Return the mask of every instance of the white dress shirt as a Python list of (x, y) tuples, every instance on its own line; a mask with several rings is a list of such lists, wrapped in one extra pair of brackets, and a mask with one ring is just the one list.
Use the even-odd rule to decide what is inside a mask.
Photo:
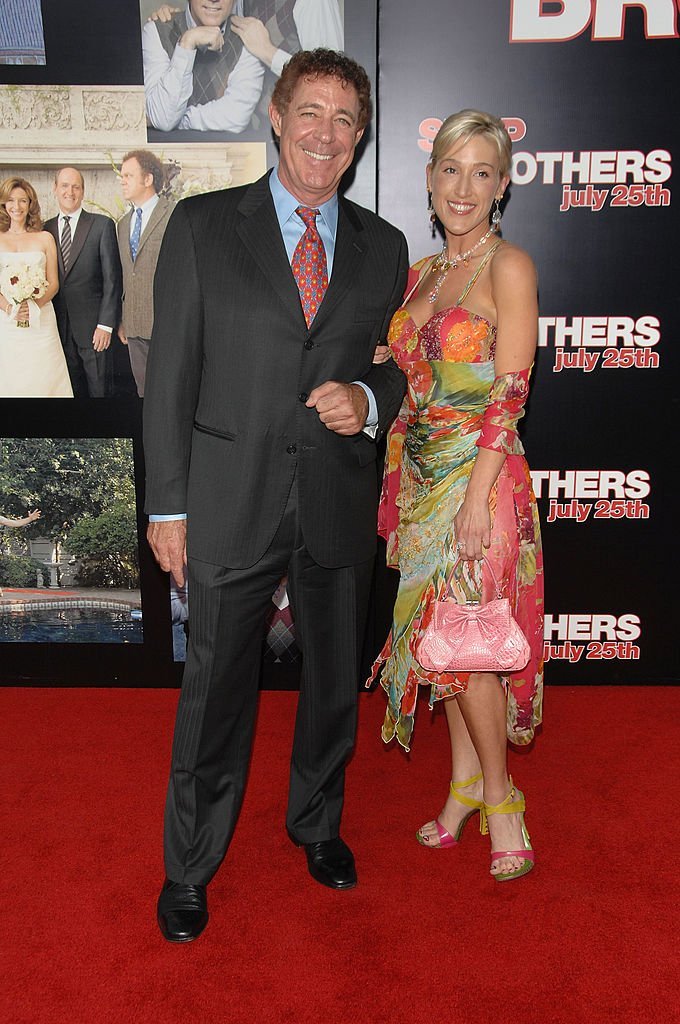
[(82, 206), (75, 211), (65, 214), (60, 210), (58, 217), (58, 227), (60, 241), (62, 236), (65, 221), (65, 217), (68, 216), (72, 239), (74, 238), (76, 229), (82, 210)]

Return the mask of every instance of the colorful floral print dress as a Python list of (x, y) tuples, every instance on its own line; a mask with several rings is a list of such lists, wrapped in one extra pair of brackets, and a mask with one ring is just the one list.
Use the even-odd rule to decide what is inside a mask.
[[(416, 641), (431, 615), (433, 602), (444, 597), (449, 579), (458, 601), (479, 600), (491, 599), (495, 587), (485, 563), (457, 561), (454, 517), (461, 506), (479, 446), (507, 454), (489, 499), (492, 524), (491, 546), (486, 556), (531, 647), (531, 658), (524, 670), (503, 677), (507, 695), (507, 735), (518, 746), (531, 742), (542, 712), (543, 648), (543, 572), (539, 522), (529, 471), (516, 429), (528, 394), (530, 370), (494, 375), (495, 326), (463, 305), (500, 241), (489, 252), (453, 307), (434, 313), (420, 330), (402, 306), (391, 321), (388, 341), (392, 355), (408, 378), (407, 391), (400, 413), (390, 431), (379, 515), (379, 532), (387, 540), (388, 563), (401, 571), (391, 633), (374, 665), (370, 684), (382, 667), (381, 682), (389, 701), (381, 735), (387, 743), (395, 736), (408, 751), (412, 732), (419, 683), (430, 686), (430, 703), (466, 690), (470, 673), (450, 671), (441, 674), (423, 669), (414, 657)], [(427, 260), (412, 267), (408, 285), (409, 294)]]

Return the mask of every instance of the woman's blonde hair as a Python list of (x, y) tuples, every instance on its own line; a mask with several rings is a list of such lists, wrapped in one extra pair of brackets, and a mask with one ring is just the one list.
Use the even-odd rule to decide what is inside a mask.
[(30, 183), (21, 177), (11, 177), (0, 183), (0, 232), (6, 232), (9, 228), (11, 221), (6, 211), (5, 206), (15, 188), (20, 188), (24, 190), (29, 200), (29, 206), (26, 219), (26, 230), (31, 231), (41, 231), (43, 226), (40, 207), (36, 191)]
[(498, 151), (500, 177), (510, 174), (512, 155), (510, 138), (502, 120), (490, 114), (472, 109), (464, 109), (447, 117), (441, 126), (434, 140), (430, 162), (432, 167), (450, 151), (454, 144), (460, 141), (466, 144), (471, 138), (481, 135), (485, 137), (495, 145)]

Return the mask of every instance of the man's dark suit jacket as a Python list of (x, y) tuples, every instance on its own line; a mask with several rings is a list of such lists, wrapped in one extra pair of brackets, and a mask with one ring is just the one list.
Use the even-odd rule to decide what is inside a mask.
[(300, 521), (307, 549), (318, 564), (329, 567), (357, 564), (375, 552), (377, 487), (376, 444), (363, 434), (344, 438), (323, 426), (315, 409), (304, 406), (305, 397), (325, 380), (364, 381), (375, 393), (379, 412), (379, 438), (397, 413), (405, 388), (404, 376), (394, 363), (372, 364), (375, 343), (385, 338), (389, 322), (403, 295), (407, 272), (407, 244), (402, 233), (372, 213), (341, 197), (332, 274), (324, 300), (311, 326), (307, 329), (266, 176), (251, 185), (191, 198), (179, 203), (166, 230), (155, 280), (155, 318), (144, 403), (144, 436), (147, 476), (146, 511), (158, 514), (188, 512), (188, 552), (196, 559), (233, 568), (250, 567), (262, 557), (277, 530), (296, 472)]
[(61, 251), (57, 216), (45, 222), (45, 229), (51, 232), (57, 242), (59, 290), (53, 300), (60, 335), (64, 343), (69, 327), (79, 349), (92, 348), (93, 333), (98, 324), (110, 327), (115, 332), (120, 321), (122, 276), (114, 221), (107, 216), (81, 211), (72, 242), (69, 269), (65, 271)]

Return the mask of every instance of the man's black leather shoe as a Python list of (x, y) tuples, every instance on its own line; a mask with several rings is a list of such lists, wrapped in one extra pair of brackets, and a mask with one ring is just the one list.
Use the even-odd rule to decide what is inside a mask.
[(309, 872), (314, 879), (325, 886), (335, 889), (346, 889), (353, 888), (357, 883), (357, 878), (353, 854), (341, 837), (329, 840), (303, 844), (307, 858)]
[(157, 917), (160, 929), (164, 937), (170, 942), (188, 942), (197, 938), (207, 925), (209, 917), (207, 906), (206, 886), (172, 882), (166, 878), (158, 900)]

